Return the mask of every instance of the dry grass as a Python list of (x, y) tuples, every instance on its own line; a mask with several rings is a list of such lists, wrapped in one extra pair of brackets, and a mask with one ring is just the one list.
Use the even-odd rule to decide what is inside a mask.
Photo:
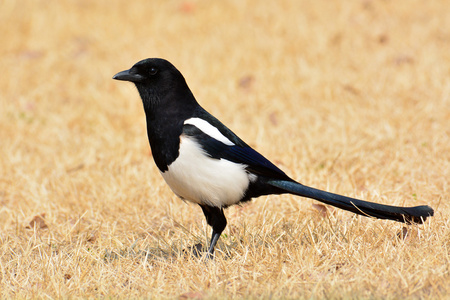
[[(255, 1), (127, 1), (26, 1), (2, 0), (0, 14), (0, 64), (2, 72), (0, 87), (0, 298), (85, 298), (89, 297), (216, 298), (450, 298), (450, 189), (450, 13), (447, 1), (277, 1), (262, 3)], [(359, 217), (338, 210), (324, 218), (312, 205), (313, 201), (289, 196), (259, 198), (246, 206), (227, 209), (228, 226), (219, 242), (216, 261), (207, 263), (184, 254), (183, 250), (197, 243), (204, 243), (209, 232), (200, 209), (176, 199), (160, 177), (149, 153), (143, 109), (134, 86), (111, 80), (112, 75), (147, 57), (163, 57), (173, 62), (184, 74), (198, 100), (248, 142), (302, 183), (335, 192), (378, 202), (411, 206), (427, 203), (436, 209), (435, 217), (422, 226), (409, 226), (406, 238), (401, 238), (402, 224)]]

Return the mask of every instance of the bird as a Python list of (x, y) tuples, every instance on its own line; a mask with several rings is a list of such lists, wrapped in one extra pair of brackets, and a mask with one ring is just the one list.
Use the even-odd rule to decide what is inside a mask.
[(228, 222), (223, 210), (233, 205), (238, 205), (264, 195), (291, 194), (316, 200), (362, 216), (391, 220), (410, 224), (414, 223), (421, 224), (429, 217), (434, 216), (434, 210), (426, 205), (407, 207), (392, 206), (360, 200), (306, 186), (296, 181), (246, 143), (215, 117), (200, 106), (180, 71), (170, 62), (161, 58), (148, 58), (138, 62), (129, 69), (115, 74), (112, 79), (133, 82), (139, 93), (145, 113), (148, 139), (154, 161), (163, 178), (175, 195), (182, 199), (200, 205), (208, 225), (213, 228), (207, 253), (212, 257), (217, 243)]

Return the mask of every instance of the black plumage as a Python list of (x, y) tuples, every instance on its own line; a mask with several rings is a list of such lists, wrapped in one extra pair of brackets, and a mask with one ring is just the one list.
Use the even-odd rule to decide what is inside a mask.
[(230, 206), (264, 195), (289, 193), (314, 199), (360, 215), (409, 223), (421, 223), (435, 212), (430, 206), (399, 207), (373, 203), (338, 195), (305, 186), (292, 179), (268, 160), (245, 143), (234, 133), (198, 104), (181, 73), (170, 63), (164, 59), (152, 58), (140, 61), (130, 69), (117, 74), (112, 78), (132, 82), (136, 85), (142, 100), (146, 116), (148, 138), (155, 162), (163, 177), (174, 192), (181, 198), (198, 204), (202, 209), (208, 223), (213, 229), (209, 252), (212, 256), (216, 244), (227, 223), (223, 209)]

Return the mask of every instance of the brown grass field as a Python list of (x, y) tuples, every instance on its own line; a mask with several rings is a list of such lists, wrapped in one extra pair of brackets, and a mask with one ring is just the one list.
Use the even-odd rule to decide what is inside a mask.
[[(1, 0), (0, 5), (0, 66), (2, 71), (0, 91), (0, 298), (161, 298), (184, 299), (233, 298), (350, 299), (450, 299), (450, 12), (448, 1), (407, 1), (369, 0), (347, 1), (193, 1), (50, 1)], [(381, 203), (410, 206), (427, 204), (435, 208), (435, 216), (422, 225), (407, 226), (396, 222), (370, 219), (332, 208), (325, 210), (313, 200), (286, 195), (264, 197), (226, 211), (229, 224), (219, 242), (215, 260), (206, 262), (187, 253), (188, 248), (201, 242), (204, 246), (210, 233), (200, 207), (178, 200), (166, 185), (153, 162), (147, 140), (144, 114), (138, 93), (132, 84), (111, 80), (112, 76), (146, 57), (165, 57), (181, 70), (200, 104), (292, 177), (309, 186)]]

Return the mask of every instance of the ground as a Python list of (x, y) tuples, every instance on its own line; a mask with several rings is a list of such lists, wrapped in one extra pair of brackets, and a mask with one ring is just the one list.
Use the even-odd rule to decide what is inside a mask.
[[(0, 298), (169, 298), (192, 299), (225, 298), (334, 298), (391, 299), (416, 298), (440, 299), (450, 298), (450, 12), (447, 1), (322, 1), (205, 1), (22, 1), (4, 0), (0, 12), (0, 66), (3, 74), (0, 84)], [(152, 159), (147, 140), (144, 112), (137, 92), (132, 84), (111, 80), (112, 75), (147, 57), (165, 57), (181, 70), (198, 101), (246, 141), (291, 176), (304, 184), (342, 194), (385, 204), (412, 206), (426, 204), (435, 208), (435, 216), (422, 225), (407, 226), (395, 222), (371, 219), (319, 205), (313, 200), (288, 195), (263, 197), (225, 211), (229, 224), (219, 241), (215, 261), (205, 261), (189, 254), (190, 246), (205, 244), (210, 232), (199, 207), (177, 199), (164, 183)]]

